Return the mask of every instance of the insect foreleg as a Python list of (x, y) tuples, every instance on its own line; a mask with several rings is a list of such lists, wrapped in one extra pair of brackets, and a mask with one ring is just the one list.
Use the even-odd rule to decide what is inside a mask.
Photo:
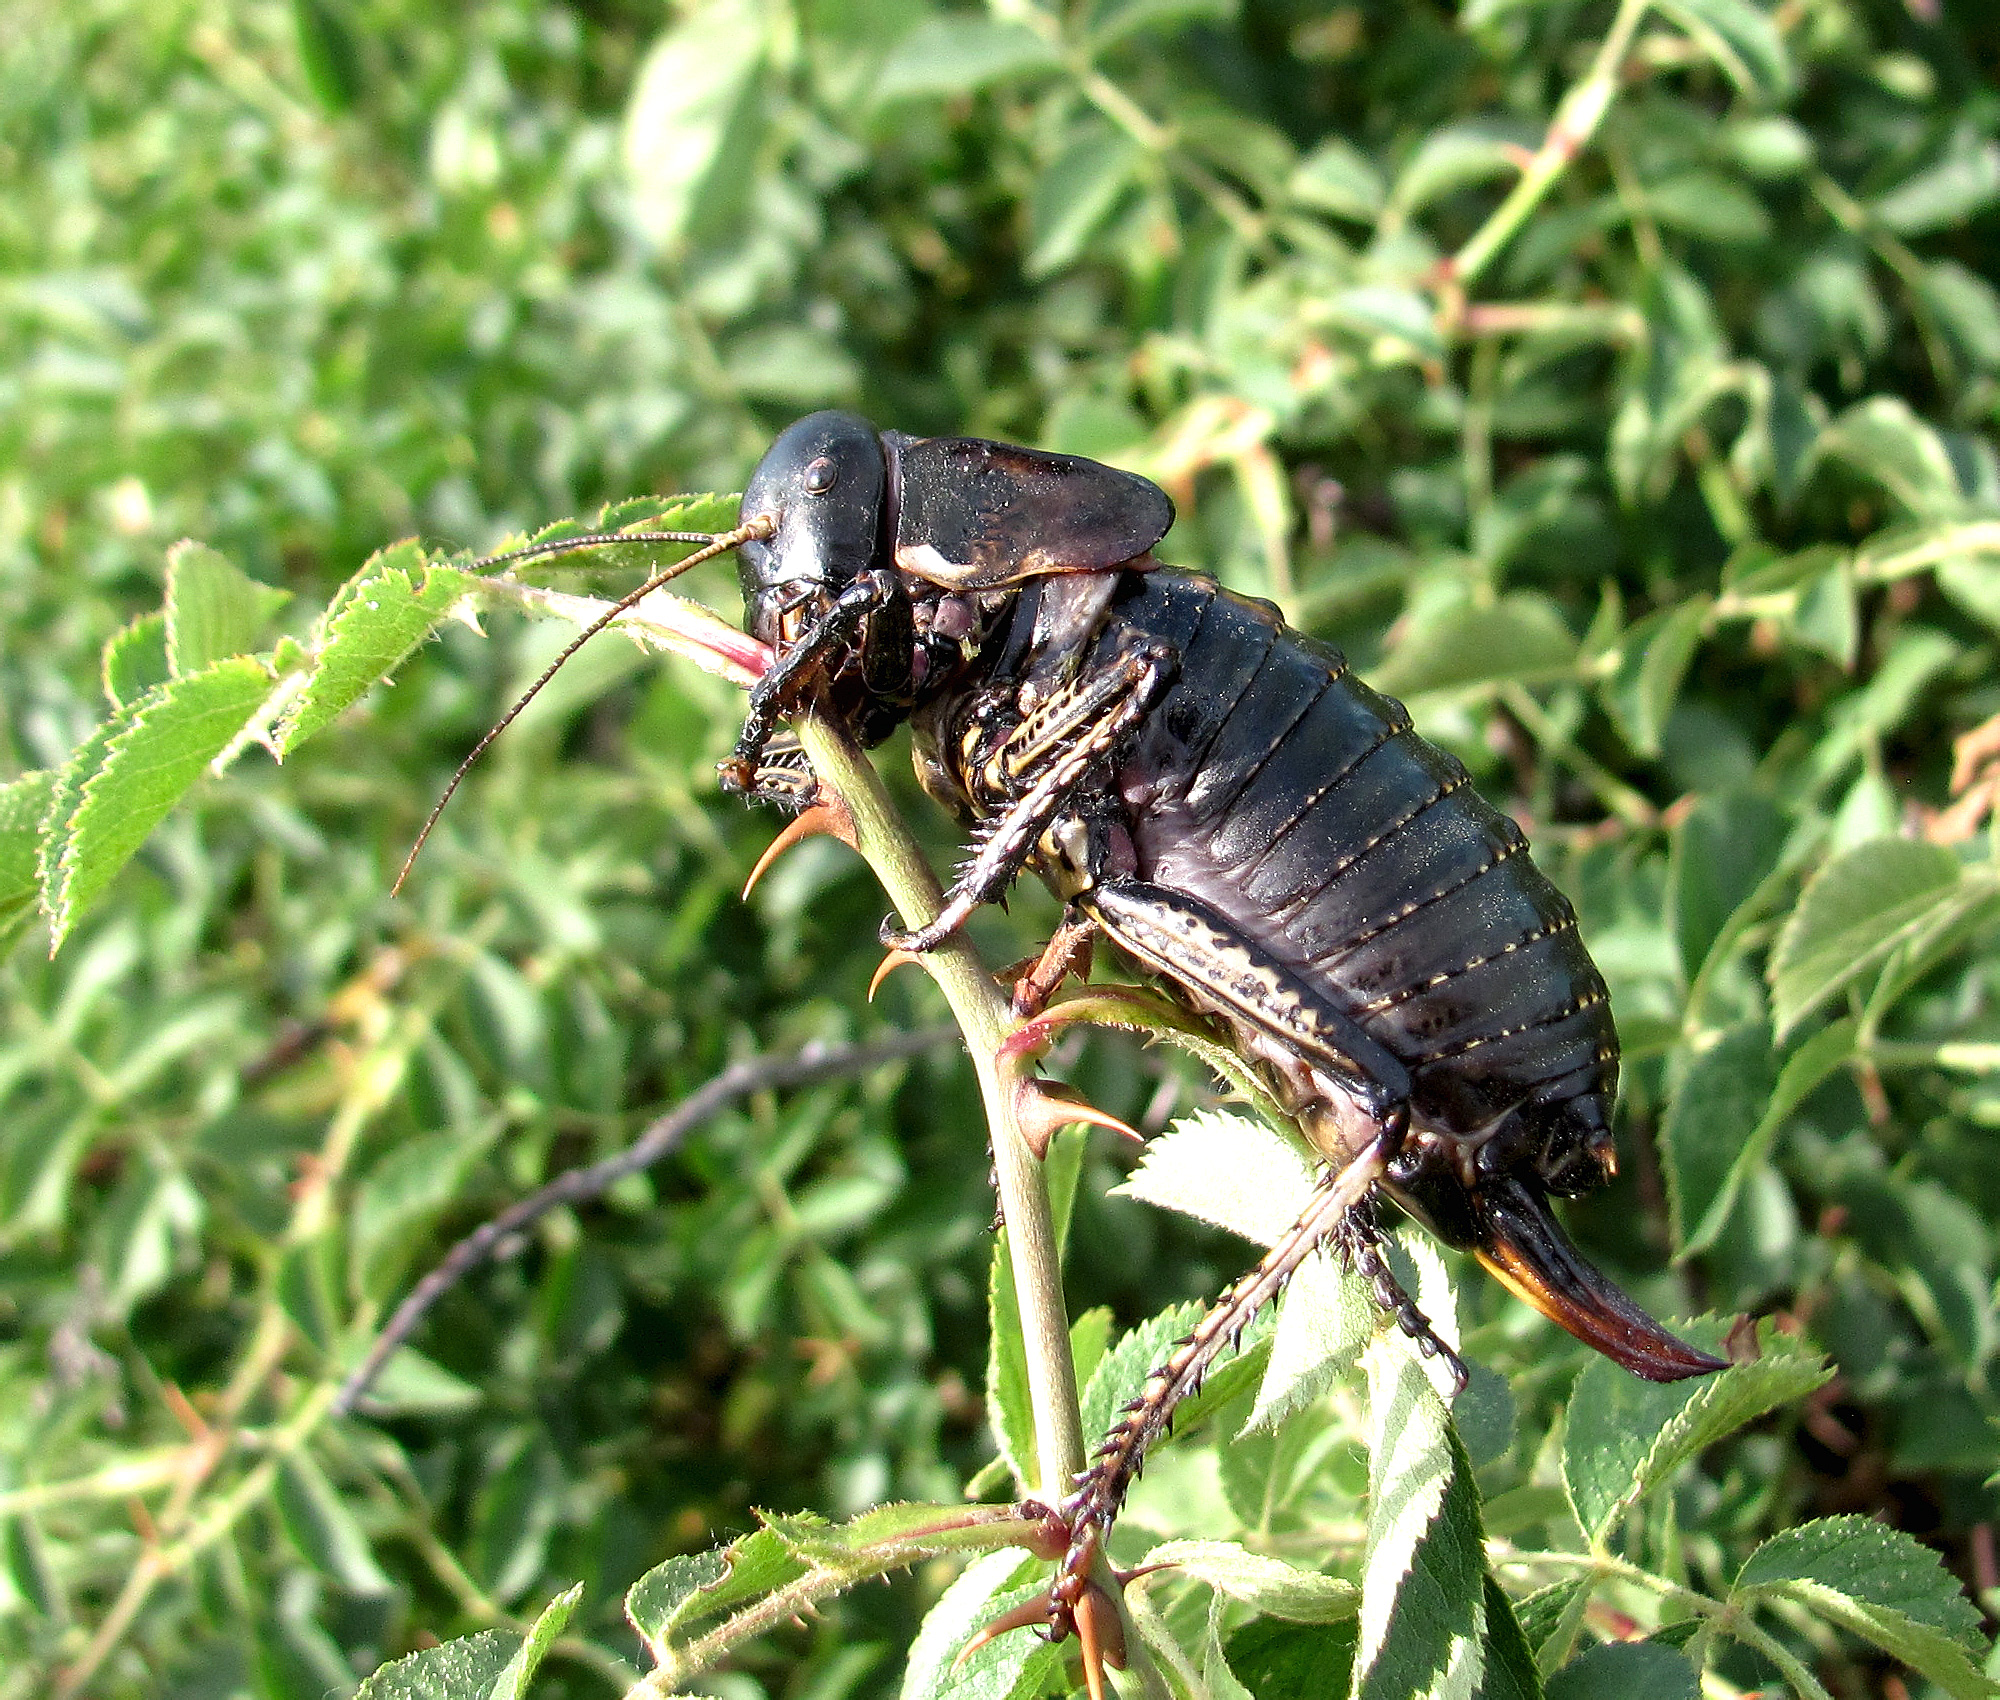
[(732, 755), (719, 769), (725, 788), (741, 793), (754, 793), (755, 776), (764, 747), (772, 737), (777, 721), (797, 709), (804, 689), (827, 658), (849, 643), (870, 616), (887, 606), (900, 592), (894, 574), (881, 571), (864, 572), (848, 583), (803, 633), (780, 651), (779, 657), (752, 689), (745, 721)]
[[(981, 764), (981, 789), (1012, 798), (986, 826), (973, 858), (963, 867), (937, 916), (925, 927), (905, 934), (885, 924), (881, 941), (890, 948), (921, 953), (950, 937), (976, 908), (999, 897), (1021, 869), (1043, 832), (1071, 803), (1080, 786), (1104, 763), (1155, 703), (1169, 679), (1170, 664), (1163, 654), (1149, 648), (1126, 651), (1107, 667), (1074, 680), (998, 745)], [(1052, 737), (1056, 726), (1064, 727), (1070, 736)]]

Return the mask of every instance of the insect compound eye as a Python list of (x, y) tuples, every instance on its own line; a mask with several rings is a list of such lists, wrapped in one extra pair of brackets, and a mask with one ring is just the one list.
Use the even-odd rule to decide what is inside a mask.
[(803, 473), (803, 486), (808, 493), (816, 495), (825, 493), (835, 486), (839, 471), (837, 464), (831, 457), (821, 455), (808, 464)]

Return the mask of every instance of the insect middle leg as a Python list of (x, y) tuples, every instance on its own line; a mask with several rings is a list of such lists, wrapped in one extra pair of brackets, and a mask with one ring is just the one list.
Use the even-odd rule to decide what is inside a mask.
[(982, 759), (978, 773), (968, 776), (983, 796), (1004, 798), (1003, 807), (984, 824), (972, 857), (960, 871), (937, 916), (924, 927), (905, 933), (885, 924), (881, 941), (889, 947), (916, 953), (931, 949), (958, 930), (976, 908), (999, 897), (1019, 872), (1044, 831), (1071, 805), (1077, 794), (1151, 709), (1171, 677), (1171, 661), (1158, 649), (1139, 646), (1071, 682), (1001, 739)]

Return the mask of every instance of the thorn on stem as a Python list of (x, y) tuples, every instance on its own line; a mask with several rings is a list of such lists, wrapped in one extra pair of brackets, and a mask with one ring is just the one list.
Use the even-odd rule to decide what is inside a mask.
[(741, 897), (746, 901), (766, 871), (784, 851), (809, 838), (822, 835), (834, 837), (851, 848), (856, 848), (855, 831), (851, 816), (843, 802), (823, 787), (815, 802), (786, 824), (759, 858), (742, 888)]

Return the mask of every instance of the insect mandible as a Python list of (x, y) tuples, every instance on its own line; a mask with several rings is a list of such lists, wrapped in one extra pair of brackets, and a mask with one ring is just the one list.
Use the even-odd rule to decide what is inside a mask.
[(1620, 1052), (1604, 983), (1579, 938), (1572, 906), (1532, 863), (1520, 828), (1475, 792), (1461, 763), (1414, 732), (1407, 710), (1354, 678), (1340, 653), (1286, 626), (1277, 610), (1151, 558), (1174, 518), (1169, 497), (1146, 479), (1080, 458), (967, 438), (913, 438), (828, 411), (799, 421), (776, 438), (745, 490), (740, 517), (769, 534), (739, 548), (747, 626), (775, 651), (722, 780), (733, 791), (797, 805), (799, 769), (766, 753), (779, 722), (809, 706), (872, 746), (909, 721), (923, 787), (972, 829), (971, 851), (935, 920), (912, 934), (884, 928), (884, 942), (916, 953), (934, 947), (1030, 868), (1067, 902), (1065, 923), (1016, 991), (1017, 1009), (1032, 1012), (1101, 936), (1181, 1003), (1216, 1020), (1326, 1163), (1305, 1215), (1155, 1372), (1059, 1511), (1069, 1546), (1045, 1607), (1055, 1637), (1075, 1629), (1101, 1544), (1149, 1444), (1230, 1339), (1320, 1244), (1339, 1245), (1427, 1353), (1443, 1348), (1381, 1261), (1371, 1205), (1383, 1196), (1575, 1336), (1641, 1377), (1667, 1382), (1724, 1367), (1663, 1329), (1576, 1251), (1547, 1204), (1604, 1185), (1616, 1168), (1610, 1121)]

